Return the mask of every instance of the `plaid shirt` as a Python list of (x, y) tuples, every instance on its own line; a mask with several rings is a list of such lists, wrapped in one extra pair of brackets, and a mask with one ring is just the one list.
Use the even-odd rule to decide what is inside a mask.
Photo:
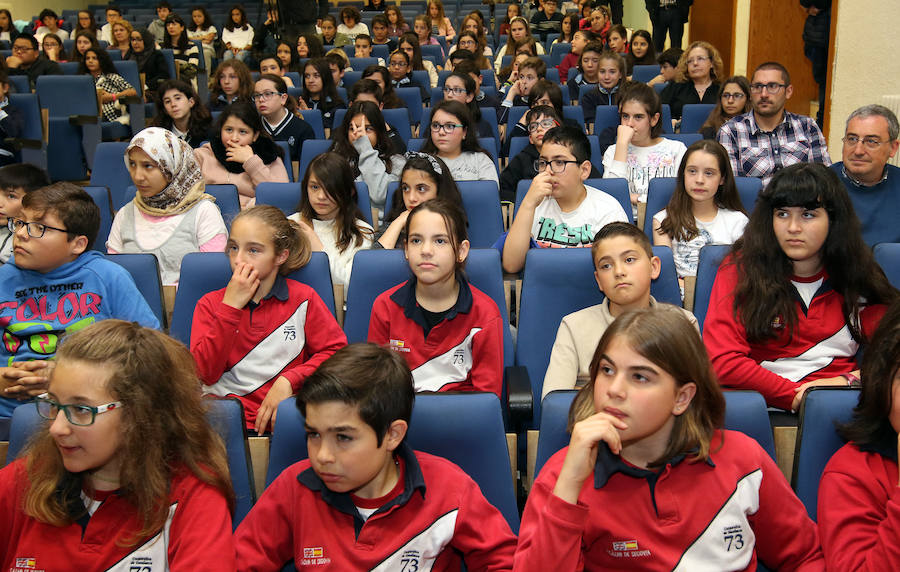
[(760, 177), (765, 187), (777, 170), (790, 165), (803, 162), (817, 162), (829, 166), (831, 162), (823, 135), (814, 121), (810, 117), (784, 112), (783, 121), (771, 132), (762, 131), (756, 124), (754, 113), (751, 111), (731, 119), (721, 127), (716, 138), (724, 147), (728, 153), (735, 176)]

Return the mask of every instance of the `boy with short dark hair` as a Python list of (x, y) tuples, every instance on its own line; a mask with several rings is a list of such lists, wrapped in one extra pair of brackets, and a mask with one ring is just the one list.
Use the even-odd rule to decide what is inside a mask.
[(660, 65), (661, 72), (647, 84), (652, 86), (661, 83), (671, 83), (677, 81), (677, 66), (683, 52), (682, 48), (673, 47), (665, 50), (657, 56), (657, 60)]
[[(354, 57), (357, 58), (368, 58), (372, 57), (373, 44), (372, 39), (368, 34), (359, 34), (354, 41), (354, 50), (355, 48)], [(383, 58), (378, 58), (378, 65), (384, 66), (385, 64)]]
[(100, 36), (96, 39), (105, 41), (110, 45), (116, 45), (112, 36), (112, 26), (123, 17), (120, 15), (122, 14), (121, 10), (117, 5), (109, 4), (105, 10), (106, 22), (102, 27), (100, 31)]
[[(652, 245), (646, 234), (633, 224), (622, 222), (614, 222), (603, 226), (594, 238), (591, 249), (595, 280), (605, 298), (602, 303), (569, 314), (562, 319), (557, 333), (544, 379), (542, 397), (554, 390), (573, 389), (589, 381), (589, 369), (596, 348), (607, 327), (621, 314), (630, 310), (658, 306), (657, 302), (650, 293), (651, 282), (659, 276), (661, 266), (660, 259), (653, 255)], [(691, 312), (678, 308), (696, 328), (698, 322)]]
[(555, 248), (586, 247), (592, 243), (596, 230), (611, 222), (628, 220), (626, 213), (616, 199), (600, 190), (584, 185), (591, 172), (590, 145), (586, 135), (578, 128), (563, 125), (552, 129), (545, 134), (536, 167), (538, 172), (520, 206), (502, 247), (502, 265), (505, 272), (516, 273), (523, 268), (527, 251), (532, 247), (550, 247)]
[(343, 77), (345, 72), (345, 68), (348, 61), (344, 59), (345, 56), (332, 50), (324, 56), (329, 65), (335, 85), (335, 87), (343, 87)]
[(26, 163), (18, 163), (0, 167), (0, 226), (0, 263), (6, 263), (12, 254), (13, 250), (13, 234), (8, 227), (8, 218), (21, 217), (22, 201), (25, 195), (51, 183), (48, 175), (42, 168)]
[(474, 60), (475, 59), (459, 61), (454, 64), (454, 71), (466, 74), (472, 77), (476, 83), (476, 94), (474, 100), (484, 114), (485, 112), (483, 108), (488, 107), (492, 108), (499, 115), (499, 99), (494, 95), (490, 95), (481, 90), (483, 79), (481, 72)]
[(394, 51), (396, 49), (397, 45), (396, 41), (390, 38), (389, 31), (389, 23), (386, 16), (383, 14), (376, 14), (372, 20), (372, 43), (378, 45), (387, 45), (389, 53)]
[(0, 266), (0, 327), (4, 343), (0, 347), (0, 418), (11, 416), (12, 410), (24, 400), (43, 393), (47, 386), (50, 361), (64, 336), (103, 319), (115, 318), (137, 322), (148, 327), (159, 328), (160, 324), (125, 269), (91, 248), (97, 236), (100, 222), (99, 208), (85, 191), (72, 183), (57, 183), (25, 194), (19, 215), (8, 219), (14, 234), (14, 254), (8, 263)]
[(557, 0), (541, 0), (541, 8), (532, 16), (530, 21), (532, 32), (539, 35), (542, 42), (546, 41), (548, 33), (559, 33), (564, 16), (557, 11), (558, 5)]
[[(148, 26), (148, 30), (154, 37), (157, 43), (161, 45), (165, 41), (166, 29), (165, 22), (170, 13), (172, 8), (170, 3), (166, 0), (162, 0), (156, 4), (156, 10), (158, 18), (153, 20)], [(151, 47), (146, 47), (148, 51)]]
[(298, 568), (326, 565), (334, 570), (458, 570), (462, 561), (471, 570), (511, 570), (516, 539), (500, 512), (485, 499), (477, 484), (457, 466), (442, 458), (412, 450), (405, 441), (414, 401), (413, 378), (405, 361), (398, 353), (374, 344), (359, 343), (341, 348), (308, 377), (297, 395), (296, 405), (305, 418), (309, 458), (286, 469), (266, 490), (235, 532), (238, 570), (279, 570), (291, 559)]
[[(606, 49), (600, 41), (594, 41), (585, 45), (577, 61), (577, 74), (567, 82), (570, 100), (578, 102), (580, 99), (579, 95), (581, 87), (587, 85), (592, 85), (596, 86), (599, 82), (599, 72), (601, 56), (603, 56)], [(561, 77), (561, 82), (567, 81)]]

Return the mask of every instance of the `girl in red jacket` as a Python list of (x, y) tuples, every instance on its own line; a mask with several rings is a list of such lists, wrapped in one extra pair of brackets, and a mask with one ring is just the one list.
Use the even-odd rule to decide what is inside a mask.
[(850, 423), (841, 428), (840, 433), (849, 442), (832, 457), (825, 469), (819, 484), (818, 525), (828, 569), (836, 572), (892, 570), (900, 560), (900, 478), (898, 474), (898, 432), (900, 428), (900, 304), (895, 303), (885, 314), (865, 354), (862, 366), (863, 383), (860, 398)]
[(751, 438), (739, 432), (722, 430), (725, 404), (697, 331), (677, 308), (663, 305), (629, 312), (618, 317), (603, 334), (590, 365), (591, 380), (578, 393), (569, 412), (570, 444), (547, 461), (530, 492), (521, 525), (513, 570), (755, 570), (760, 561), (771, 569), (803, 571), (824, 569), (816, 529), (771, 457)]
[(3, 570), (226, 570), (235, 568), (230, 509), (234, 501), (224, 445), (207, 422), (191, 355), (184, 346), (160, 332), (129, 322), (111, 319), (97, 323), (69, 336), (57, 353), (47, 392), (22, 407), (34, 407), (46, 421), (38, 430), (21, 457), (0, 471), (0, 565)]
[(369, 325), (368, 340), (399, 352), (404, 356), (413, 374), (416, 391), (490, 391), (500, 396), (502, 384), (503, 354), (503, 327), (498, 307), (489, 296), (469, 284), (463, 271), (469, 248), (466, 232), (466, 217), (461, 207), (442, 199), (431, 199), (413, 208), (406, 221), (406, 255), (413, 278), (383, 293), (375, 300)]
[(861, 236), (860, 225), (847, 192), (835, 173), (823, 165), (802, 163), (779, 170), (758, 198), (742, 238), (734, 244), (730, 258), (721, 265), (712, 291), (702, 337), (722, 386), (759, 391), (770, 406), (797, 411), (806, 387), (829, 385), (846, 386), (858, 383), (859, 371), (855, 357), (860, 345), (875, 329), (887, 305), (897, 297)]
[(198, 303), (194, 312), (191, 334), (191, 348), (205, 392), (220, 396), (235, 395), (242, 401), (248, 428), (263, 434), (274, 421), (278, 404), (299, 389), (306, 377), (339, 348), (346, 345), (346, 337), (323, 301), (311, 287), (284, 277), (305, 265), (310, 257), (310, 245), (297, 224), (290, 222), (278, 208), (268, 205), (259, 205), (240, 212), (232, 224), (225, 250), (230, 260), (233, 275), (225, 288), (206, 294)]

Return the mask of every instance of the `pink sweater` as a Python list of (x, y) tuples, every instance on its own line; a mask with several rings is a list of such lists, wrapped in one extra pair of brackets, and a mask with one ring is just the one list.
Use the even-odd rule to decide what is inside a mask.
[(267, 166), (258, 155), (254, 155), (243, 164), (244, 172), (239, 174), (229, 172), (216, 158), (209, 143), (207, 143), (194, 150), (194, 155), (200, 166), (206, 184), (233, 184), (237, 187), (242, 209), (251, 206), (255, 203), (255, 186), (262, 182), (288, 182), (287, 172), (281, 159), (277, 158)]

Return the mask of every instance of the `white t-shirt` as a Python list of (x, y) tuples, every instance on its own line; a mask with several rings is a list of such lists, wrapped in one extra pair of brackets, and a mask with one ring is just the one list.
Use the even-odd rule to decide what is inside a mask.
[[(614, 160), (615, 150), (615, 145), (609, 146), (603, 156), (604, 178), (625, 178), (628, 182), (630, 193), (637, 194), (639, 202), (646, 202), (647, 193), (650, 179), (658, 177), (676, 177), (686, 147), (682, 142), (663, 138), (658, 144), (646, 147), (640, 147), (629, 144), (627, 156), (624, 162)], [(637, 215), (636, 208), (633, 215)]]
[[(352, 241), (342, 253), (338, 248), (335, 220), (325, 221), (313, 219), (313, 230), (323, 245), (323, 249), (328, 257), (333, 283), (345, 286), (349, 284), (354, 254), (360, 250), (372, 248), (374, 233), (372, 227), (364, 221), (359, 219), (355, 222), (359, 228), (363, 230), (363, 243), (358, 246)], [(300, 213), (295, 213), (287, 217), (291, 220), (300, 223), (302, 219)]]
[(548, 196), (536, 207), (531, 232), (532, 239), (542, 247), (558, 248), (579, 247), (590, 247), (595, 234), (604, 226), (611, 222), (628, 222), (628, 218), (620, 203), (611, 195), (590, 186), (584, 186), (588, 194), (577, 208), (569, 212), (563, 212), (554, 198)]
[[(696, 276), (697, 272), (700, 249), (707, 244), (717, 244), (730, 245), (740, 238), (748, 221), (748, 217), (743, 213), (726, 209), (719, 209), (717, 215), (712, 221), (706, 222), (695, 219), (699, 234), (692, 239), (687, 241), (672, 240), (672, 250), (678, 277)], [(654, 215), (653, 219), (660, 223), (667, 218), (666, 210), (664, 209)]]
[(198, 29), (194, 31), (187, 30), (188, 38), (191, 40), (201, 40), (203, 36), (205, 36), (211, 33), (218, 34), (217, 30), (215, 26), (210, 25), (207, 29)]
[(252, 44), (254, 33), (253, 27), (248, 24), (246, 30), (243, 30), (236, 26), (233, 31), (229, 31), (227, 28), (223, 28), (221, 38), (223, 43), (228, 44), (230, 43), (233, 48), (238, 48), (242, 49)]
[[(44, 37), (49, 33), (49, 29), (45, 26), (41, 26), (34, 34), (42, 50), (42, 42)], [(65, 40), (69, 39), (69, 32), (59, 27), (55, 33), (61, 40)]]
[(451, 159), (441, 157), (450, 170), (451, 175), (455, 181), (491, 180), (499, 185), (499, 177), (494, 163), (489, 156), (481, 152), (464, 152), (455, 158)]

